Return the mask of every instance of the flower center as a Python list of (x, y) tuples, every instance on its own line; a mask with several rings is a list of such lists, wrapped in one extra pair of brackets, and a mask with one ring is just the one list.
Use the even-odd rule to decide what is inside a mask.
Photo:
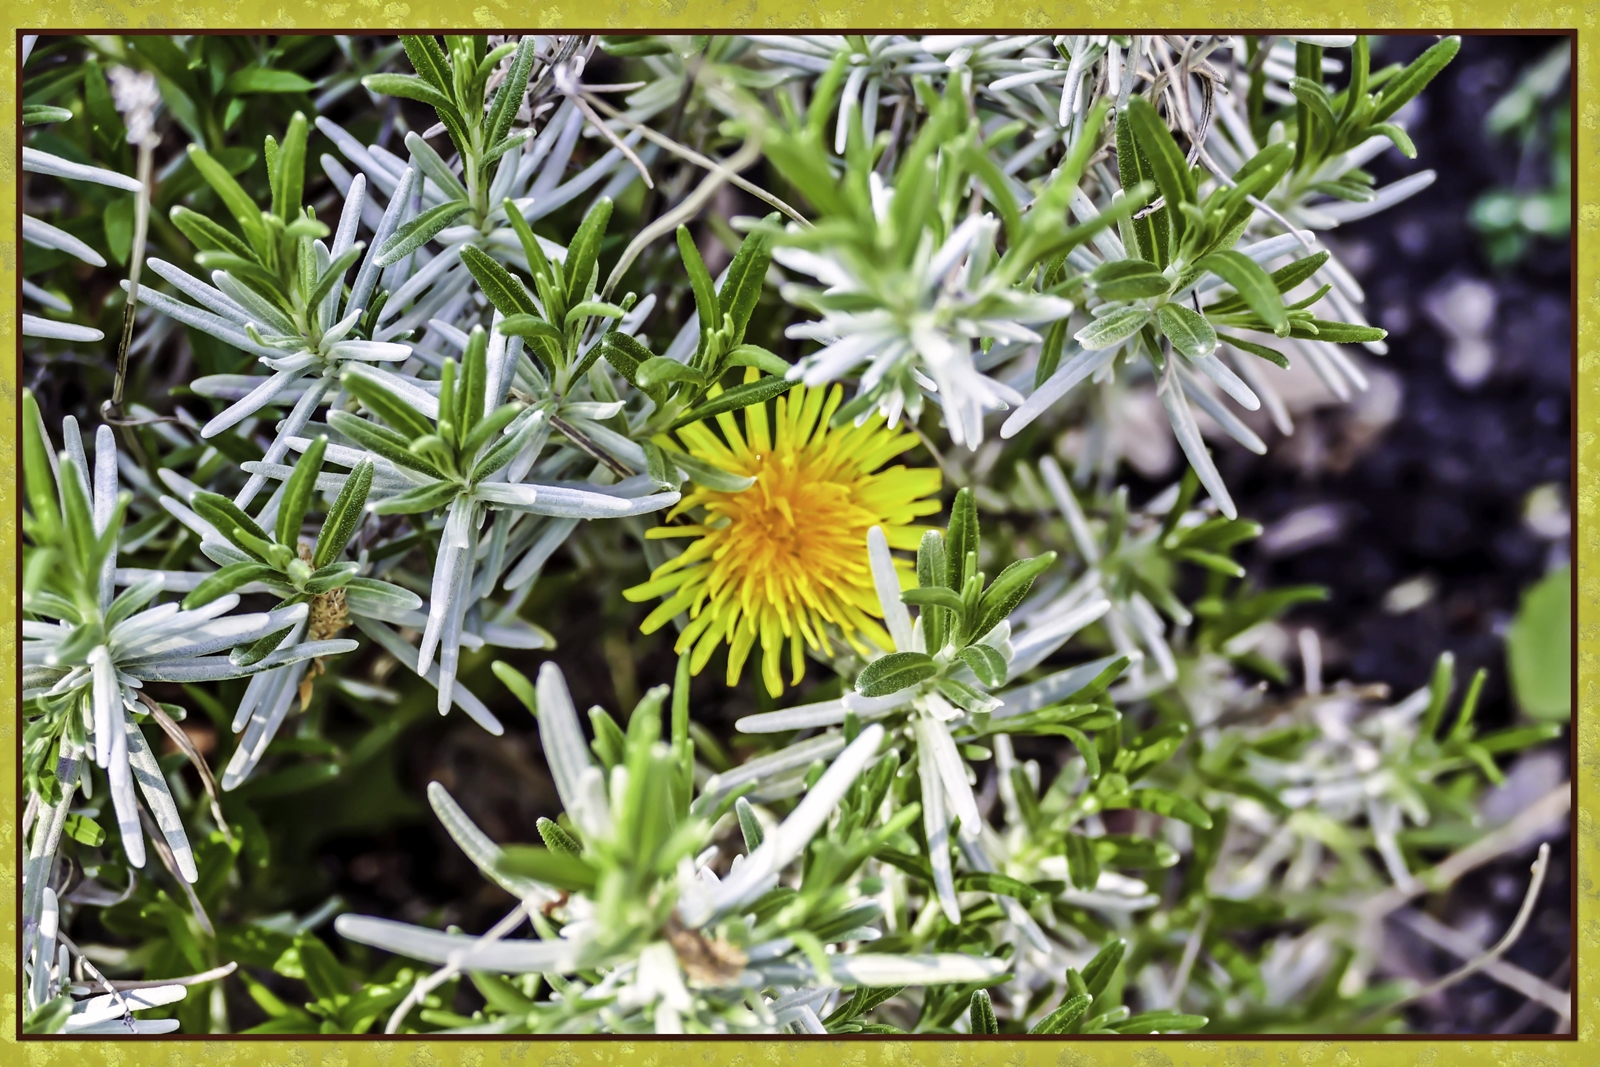
[(865, 562), (858, 547), (875, 517), (855, 503), (853, 480), (838, 480), (849, 476), (802, 452), (780, 456), (758, 455), (743, 473), (756, 478), (756, 484), (744, 492), (720, 494), (706, 505), (711, 515), (727, 519), (723, 541), (714, 557), (718, 570), (750, 589), (776, 589), (778, 603), (814, 600), (808, 593), (816, 586), (831, 589), (863, 574)]
[(659, 596), (665, 599), (640, 625), (644, 633), (653, 632), (681, 613), (690, 616), (675, 645), (679, 652), (692, 651), (690, 671), (700, 672), (720, 643), (728, 646), (728, 682), (735, 685), (747, 657), (759, 646), (763, 678), (770, 695), (783, 693), (782, 660), (787, 657), (794, 685), (802, 678), (805, 647), (823, 656), (834, 655), (831, 639), (841, 638), (865, 656), (872, 646), (891, 647), (891, 639), (875, 619), (881, 612), (866, 553), (867, 531), (875, 525), (884, 527), (896, 549), (914, 549), (921, 533), (914, 519), (938, 511), (938, 469), (884, 465), (915, 446), (915, 436), (885, 429), (879, 417), (859, 426), (831, 427), (830, 419), (844, 397), (838, 386), (826, 392), (800, 387), (776, 400), (770, 413), (760, 406), (745, 409), (743, 431), (733, 418), (719, 417), (725, 441), (703, 425), (684, 427), (678, 436), (698, 459), (723, 471), (754, 480), (748, 488), (735, 492), (699, 487), (680, 502), (672, 517), (699, 510), (705, 515), (702, 524), (665, 525), (649, 532), (651, 539), (694, 538), (689, 548), (656, 569), (650, 581), (624, 592), (634, 602)]

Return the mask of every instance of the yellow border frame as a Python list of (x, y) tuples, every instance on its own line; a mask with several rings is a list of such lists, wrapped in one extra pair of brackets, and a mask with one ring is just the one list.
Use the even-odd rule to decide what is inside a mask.
[[(1591, 712), (1600, 698), (1600, 491), (1588, 480), (1600, 470), (1600, 263), (1600, 104), (1595, 100), (1600, 59), (1600, 7), (1578, 3), (1425, 2), (1405, 9), (1388, 0), (1310, 0), (1245, 10), (1234, 0), (1125, 0), (1114, 7), (1099, 2), (1005, 6), (990, 0), (862, 0), (821, 7), (793, 0), (555, 0), (523, 7), (504, 0), (353, 0), (283, 0), (251, 10), (226, 0), (5, 0), (4, 36), (0, 40), (0, 115), (15, 115), (17, 27), (61, 30), (206, 29), (263, 32), (291, 30), (392, 31), (401, 28), (605, 28), (772, 30), (857, 27), (1041, 28), (1075, 24), (1122, 28), (1141, 23), (1245, 29), (1486, 30), (1577, 29), (1577, 152), (1576, 401), (1578, 642), (1576, 905), (1578, 1005), (1573, 1036), (1547, 1039), (1301, 1039), (920, 1040), (595, 1040), (301, 1039), (197, 1040), (125, 1039), (17, 1042), (16, 929), (0, 928), (0, 1064), (132, 1067), (202, 1063), (278, 1067), (489, 1067), (494, 1064), (572, 1067), (698, 1063), (704, 1067), (900, 1067), (992, 1063), (1015, 1067), (1368, 1067), (1592, 1067), (1600, 1063), (1600, 889), (1594, 882), (1600, 850), (1600, 736)], [(13, 516), (17, 505), (18, 312), (9, 299), (0, 314), (0, 516)], [(18, 715), (0, 716), (0, 916), (14, 915), (21, 874), (13, 866), (16, 849)], [(18, 126), (6, 120), (0, 130), (0, 291), (16, 294)], [(0, 611), (0, 693), (16, 693), (18, 648), (14, 609)], [(16, 524), (0, 519), (0, 558), (19, 558)], [(20, 579), (13, 569), (0, 583), (13, 605)]]

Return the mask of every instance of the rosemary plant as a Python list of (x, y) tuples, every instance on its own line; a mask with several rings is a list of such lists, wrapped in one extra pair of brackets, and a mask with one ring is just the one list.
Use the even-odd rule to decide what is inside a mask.
[[(1408, 64), (1377, 68), (1365, 36), (883, 35), (651, 37), (120, 37), (24, 39), (25, 298), (55, 315), (24, 314), (23, 1008), (29, 1033), (1082, 1034), (1401, 1030), (1412, 989), (1384, 967), (1382, 918), (1438, 883), (1442, 852), (1537, 844), (1479, 819), (1514, 756), (1561, 733), (1551, 722), (1482, 730), (1483, 674), (1453, 703), (1451, 657), (1416, 694), (1324, 681), (1315, 635), (1291, 639), (1284, 616), (1320, 590), (1262, 588), (1242, 551), (1262, 532), (1231, 496), (1217, 451), (1265, 451), (1294, 428), (1275, 385), (1304, 363), (1342, 400), (1369, 384), (1362, 362), (1386, 344), (1325, 230), (1400, 204), (1434, 179), (1424, 170), (1380, 188), (1366, 165), (1383, 151), (1415, 158), (1407, 111), (1458, 50), (1448, 37)], [(434, 911), (330, 897), (316, 854), (328, 834), (366, 841), (408, 819), (425, 793), (437, 821), (487, 882)], [(1115, 447), (1133, 390), (1153, 391), (1188, 467), (1146, 500)], [(495, 761), (517, 761), (516, 794), (554, 799), (520, 827), (490, 820)], [(109, 352), (78, 348), (72, 389), (59, 341), (98, 342), (105, 307), (128, 316), (128, 334)], [(469, 776), (438, 771), (458, 748), (484, 759)], [(598, 685), (630, 713), (574, 704)], [(537, 729), (543, 772), (516, 735)]]

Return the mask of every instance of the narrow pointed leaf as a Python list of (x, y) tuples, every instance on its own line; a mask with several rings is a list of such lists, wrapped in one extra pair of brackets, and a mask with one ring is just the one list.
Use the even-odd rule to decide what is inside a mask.
[(745, 383), (728, 390), (696, 408), (674, 422), (670, 429), (675, 430), (687, 425), (707, 419), (719, 414), (739, 410), (757, 403), (763, 403), (790, 390), (798, 383), (769, 375), (754, 382)]
[(1243, 253), (1235, 250), (1226, 250), (1213, 253), (1201, 259), (1197, 265), (1216, 274), (1233, 287), (1241, 301), (1257, 314), (1280, 337), (1288, 334), (1288, 319), (1274, 277), (1268, 275), (1262, 267)]
[(855, 689), (861, 696), (872, 697), (885, 696), (915, 685), (932, 677), (938, 672), (938, 668), (931, 657), (923, 653), (913, 652), (895, 652), (884, 656), (866, 666), (856, 680)]
[(592, 282), (597, 270), (598, 255), (612, 212), (612, 200), (608, 197), (602, 197), (589, 210), (569, 246), (566, 264), (566, 304), (570, 308), (586, 300), (593, 292)]
[(352, 471), (327, 515), (313, 552), (312, 566), (319, 569), (332, 562), (341, 554), (360, 523), (372, 481), (374, 466), (370, 461), (362, 461)]
[(480, 249), (469, 246), (462, 249), (461, 256), (462, 260), (479, 284), (487, 298), (505, 316), (521, 315), (534, 316), (538, 314), (538, 308), (525, 286), (500, 264)]
[(1215, 350), (1217, 339), (1215, 331), (1201, 314), (1178, 303), (1167, 303), (1158, 308), (1158, 319), (1161, 330), (1178, 352), (1192, 359), (1202, 358)]
[(440, 232), (452, 224), (470, 209), (470, 205), (461, 201), (452, 201), (427, 210), (399, 227), (378, 251), (375, 262), (378, 267), (386, 267), (398, 262), (431, 240)]
[(297, 544), (306, 514), (315, 491), (316, 480), (321, 471), (328, 440), (323, 434), (314, 440), (298, 462), (285, 485), (282, 499), (280, 503), (275, 532), (278, 543), (294, 548)]

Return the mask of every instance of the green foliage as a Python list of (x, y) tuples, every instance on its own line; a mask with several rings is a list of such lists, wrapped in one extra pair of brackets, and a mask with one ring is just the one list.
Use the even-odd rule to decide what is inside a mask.
[(1562, 567), (1552, 572), (1525, 591), (1520, 607), (1507, 636), (1507, 656), (1511, 682), (1519, 705), (1530, 716), (1540, 720), (1562, 722), (1569, 720), (1572, 712), (1572, 584), (1570, 567)]
[[(1212, 390), (1253, 411), (1290, 355), (1384, 339), (1333, 292), (1341, 267), (1298, 228), (1384, 194), (1348, 156), (1377, 138), (1415, 157), (1402, 112), (1457, 52), (1447, 37), (1409, 65), (1374, 71), (1358, 36), (1334, 85), (1317, 44), (1215, 39), (1205, 59), (1248, 90), (1208, 132), (1159, 86), (1167, 43), (1139, 35), (945, 39), (853, 34), (834, 38), (488, 36), (39, 38), (24, 71), (22, 112), (32, 182), (24, 270), (36, 304), (21, 411), (23, 664), (24, 936), (35, 947), (53, 910), (71, 962), (92, 935), (111, 981), (193, 980), (135, 1022), (194, 1033), (345, 1034), (801, 1033), (1087, 1036), (1400, 1030), (1402, 988), (1375, 980), (1348, 913), (1483, 838), (1478, 801), (1521, 751), (1556, 740), (1569, 713), (1566, 571), (1531, 588), (1507, 638), (1510, 680), (1530, 724), (1490, 728), (1483, 671), (1458, 688), (1448, 654), (1419, 695), (1296, 683), (1282, 636), (1317, 587), (1266, 588), (1245, 568), (1260, 525), (1238, 515), (1190, 405), (1254, 452), (1267, 446)], [(733, 519), (731, 497), (798, 553), (820, 538), (870, 581), (813, 634), (761, 613), (762, 559), (712, 560), (764, 648), (788, 643), (830, 669), (796, 707), (742, 691), (708, 700), (682, 655), (671, 688), (646, 675), (665, 661), (617, 592), (641, 579), (677, 581), (658, 540)], [(942, 528), (915, 527), (922, 510), (838, 529), (769, 502), (774, 479), (810, 477), (838, 459), (820, 442), (801, 472), (762, 452), (759, 411), (803, 380), (819, 406), (786, 416), (867, 428), (861, 463), (792, 496), (842, 513), (886, 463), (940, 468), (958, 485)], [(329, 853), (403, 839), (436, 821), (491, 887), (419, 912), (406, 874), (377, 875), (408, 921), (359, 914), (332, 893)], [(1190, 467), (1142, 506), (1115, 453), (1127, 390), (1153, 387)], [(1559, 146), (1554, 59), (1495, 111), (1494, 131)], [(1476, 221), (1504, 256), (1571, 221), (1528, 207), (1552, 189), (1479, 206)], [(19, 1012), (27, 1033), (71, 1032), (79, 997), (27, 956)], [(114, 332), (137, 260), (146, 263), (128, 359), (109, 345), (62, 359), (62, 326)], [(751, 458), (742, 474), (677, 449), (671, 433), (710, 420)], [(497, 842), (474, 823), (508, 775), (532, 822)], [(135, 193), (134, 119), (155, 123), (155, 183)], [(519, 703), (533, 715), (544, 762), (528, 759), (497, 716)], [(130, 399), (89, 436), (61, 416), (97, 411), (118, 381)], [(161, 108), (134, 116), (128, 74), (149, 74)]]
[(1561, 240), (1571, 233), (1571, 105), (1566, 93), (1570, 75), (1569, 46), (1561, 44), (1540, 62), (1529, 65), (1509, 92), (1499, 100), (1486, 118), (1487, 132), (1494, 138), (1515, 140), (1525, 170), (1542, 154), (1547, 160), (1547, 180), (1532, 188), (1530, 183), (1487, 191), (1473, 206), (1469, 221), (1483, 235), (1491, 260), (1502, 268), (1514, 265), (1525, 256), (1538, 238)]

